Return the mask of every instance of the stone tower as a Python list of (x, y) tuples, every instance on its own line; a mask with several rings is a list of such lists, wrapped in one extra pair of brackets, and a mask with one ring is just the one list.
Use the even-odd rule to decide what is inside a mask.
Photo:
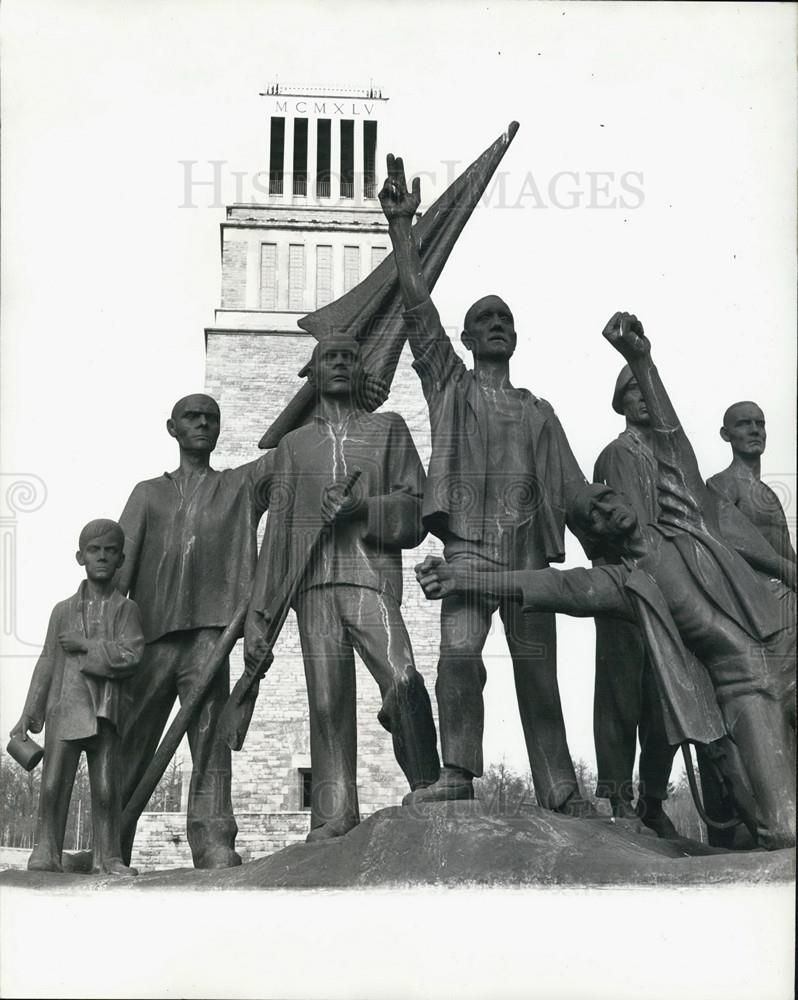
[[(217, 469), (234, 466), (256, 458), (259, 438), (303, 383), (296, 374), (308, 359), (316, 341), (296, 325), (299, 318), (337, 298), (364, 278), (390, 250), (390, 241), (376, 195), (382, 174), (377, 150), (387, 101), (378, 90), (346, 91), (338, 89), (286, 88), (273, 85), (263, 94), (268, 140), (265, 194), (259, 203), (229, 205), (221, 229), (221, 305), (206, 332), (206, 390), (221, 403), (222, 431), (213, 464)], [(261, 686), (259, 700), (244, 749), (233, 756), (233, 797), (239, 828), (238, 848), (246, 860), (303, 839), (309, 828), (309, 732), (304, 674), (297, 630), (292, 613), (276, 646), (274, 664)], [(380, 702), (376, 684), (358, 660), (358, 781), (362, 816), (400, 801), (408, 786), (393, 756), (391, 738), (376, 721)], [(432, 689), (438, 644), (438, 607), (423, 600), (411, 569), (436, 544), (428, 539), (416, 550), (405, 553), (405, 596), (403, 609), (419, 668)], [(425, 467), (429, 457), (429, 429), (426, 406), (405, 349), (386, 408), (400, 413), (409, 425)], [(234, 680), (243, 668), (240, 644), (232, 659)]]

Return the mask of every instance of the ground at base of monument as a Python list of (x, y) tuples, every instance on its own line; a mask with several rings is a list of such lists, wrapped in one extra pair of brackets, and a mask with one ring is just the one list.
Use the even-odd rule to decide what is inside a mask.
[(225, 890), (452, 886), (516, 887), (579, 886), (669, 886), (782, 883), (795, 879), (795, 850), (728, 852), (686, 839), (663, 841), (634, 821), (590, 820), (567, 818), (533, 806), (519, 813), (497, 813), (476, 800), (382, 809), (342, 837), (319, 844), (299, 844), (231, 869), (208, 871), (184, 869), (143, 873), (136, 878), (10, 871), (0, 874), (0, 885), (63, 891), (117, 889)]

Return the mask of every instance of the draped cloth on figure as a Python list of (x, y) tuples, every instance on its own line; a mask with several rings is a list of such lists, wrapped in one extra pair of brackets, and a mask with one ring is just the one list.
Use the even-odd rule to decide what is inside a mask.
[[(114, 591), (103, 604), (102, 613), (89, 620), (86, 613), (86, 584), (84, 580), (75, 595), (56, 605), (51, 615), (43, 650), (34, 671), (23, 713), (39, 723), (46, 721), (49, 738), (63, 740), (84, 739), (97, 735), (99, 718), (104, 718), (117, 729), (122, 725), (127, 689), (120, 682), (130, 675), (140, 661), (144, 645), (139, 610), (135, 604)], [(58, 642), (58, 636), (65, 632), (75, 632), (84, 637), (88, 648), (86, 653), (67, 653)]]

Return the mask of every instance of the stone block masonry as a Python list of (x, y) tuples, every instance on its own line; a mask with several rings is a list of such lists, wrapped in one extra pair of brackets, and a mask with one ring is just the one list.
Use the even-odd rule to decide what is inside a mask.
[[(233, 803), (240, 830), (238, 842), (241, 855), (260, 856), (304, 839), (309, 828), (309, 813), (302, 810), (302, 770), (310, 767), (306, 688), (297, 628), (292, 612), (275, 647), (275, 660), (262, 685), (245, 747), (233, 756)], [(238, 466), (259, 456), (259, 438), (303, 383), (296, 374), (309, 358), (316, 340), (303, 332), (235, 331), (207, 331), (206, 390), (219, 401), (222, 415), (221, 437), (212, 462), (217, 469)], [(391, 737), (376, 720), (380, 705), (379, 689), (357, 657), (358, 779), (361, 815), (365, 817), (384, 807), (398, 805), (409, 787), (394, 758)], [(417, 667), (425, 678), (435, 712), (434, 682), (439, 641), (439, 604), (426, 602), (414, 579), (413, 566), (429, 552), (441, 552), (439, 541), (429, 537), (416, 549), (404, 553), (404, 591), (403, 612), (414, 650)], [(428, 411), (406, 347), (397, 370), (390, 397), (384, 408), (400, 413), (408, 424), (425, 468), (430, 456)], [(143, 856), (156, 859), (158, 841), (166, 859), (182, 857), (181, 864), (191, 864), (187, 844), (170, 847), (169, 819), (151, 819), (147, 813), (147, 825), (140, 828), (136, 850), (144, 834)], [(240, 643), (230, 660), (233, 683), (244, 667)], [(172, 814), (185, 842), (185, 815)]]

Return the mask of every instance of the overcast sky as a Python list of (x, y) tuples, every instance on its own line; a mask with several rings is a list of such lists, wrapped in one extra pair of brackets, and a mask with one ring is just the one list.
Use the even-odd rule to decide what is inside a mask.
[[(423, 203), (428, 204), (448, 183), (448, 160), (465, 166), (514, 118), (522, 127), (504, 162), (506, 191), (473, 215), (434, 293), (446, 326), (456, 326), (476, 295), (495, 290), (513, 307), (519, 338), (513, 380), (553, 402), (584, 471), (622, 426), (608, 403), (620, 361), (599, 336), (606, 319), (617, 309), (635, 310), (646, 325), (660, 369), (708, 476), (726, 465), (730, 455), (716, 432), (728, 403), (750, 397), (765, 408), (770, 436), (763, 470), (795, 519), (794, 429), (795, 11), (794, 5), (515, 3), (301, 3), (7, 0), (3, 5), (2, 310), (2, 498), (15, 482), (31, 484), (28, 512), (0, 511), (5, 539), (1, 730), (16, 720), (52, 605), (75, 590), (81, 576), (73, 560), (77, 530), (89, 517), (118, 514), (134, 483), (175, 465), (174, 445), (162, 426), (174, 399), (204, 385), (204, 331), (219, 300), (219, 206), (198, 191), (195, 208), (184, 208), (184, 161), (224, 160), (222, 204), (235, 199), (234, 170), (246, 178), (265, 167), (267, 109), (258, 94), (268, 82), (343, 87), (380, 86), (391, 101), (380, 152), (403, 152), (409, 172), (424, 171)], [(560, 673), (572, 752), (591, 759), (592, 624), (560, 621)], [(525, 763), (508, 671), (491, 660), (485, 756)], [(594, 996), (633, 997), (640, 981), (619, 968), (610, 976), (601, 950), (591, 960)], [(721, 994), (722, 977), (701, 960), (691, 980), (702, 999)], [(579, 949), (596, 938), (591, 924)]]

